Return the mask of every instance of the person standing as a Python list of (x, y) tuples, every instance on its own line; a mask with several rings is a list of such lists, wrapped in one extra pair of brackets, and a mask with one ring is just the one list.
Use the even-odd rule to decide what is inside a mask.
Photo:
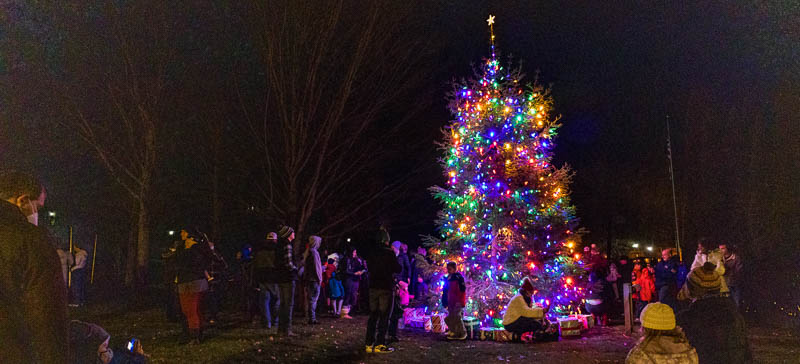
[(389, 248), (389, 239), (384, 239), (383, 247), (368, 260), (369, 265), (373, 267), (369, 282), (369, 303), (370, 313), (367, 325), (365, 345), (367, 353), (389, 353), (395, 350), (386, 346), (386, 334), (393, 303), (393, 290), (395, 283), (395, 275), (401, 272), (402, 268), (398, 262), (395, 253)]
[(364, 264), (360, 257), (359, 257), (355, 248), (350, 248), (346, 257), (344, 264), (344, 282), (345, 293), (344, 308), (342, 311), (342, 318), (348, 319), (352, 319), (349, 313), (357, 302), (358, 297), (359, 285), (362, 276), (366, 271)]
[(295, 238), (295, 234), (294, 229), (288, 226), (281, 226), (278, 233), (280, 239), (278, 243), (276, 271), (276, 278), (280, 294), (278, 330), (279, 335), (290, 337), (297, 336), (292, 331), (292, 314), (294, 303), (295, 284), (298, 278), (298, 269), (294, 263), (292, 243)]
[(740, 282), (742, 266), (742, 262), (739, 256), (733, 252), (728, 244), (723, 243), (719, 245), (719, 250), (723, 257), (724, 273), (722, 276), (724, 282), (730, 294), (737, 307), (740, 305), (741, 299), (741, 282)]
[[(258, 297), (253, 298), (259, 303), (253, 306), (258, 306), (262, 315), (261, 324), (263, 328), (270, 328), (278, 323), (278, 313), (280, 301), (280, 291), (278, 287), (278, 280), (277, 274), (279, 258), (277, 239), (277, 233), (273, 232), (268, 232), (265, 240), (254, 244), (252, 255), (251, 270), (252, 277), (251, 282), (252, 285), (247, 292), (257, 292)], [(251, 310), (251, 321), (253, 318), (254, 314)]]
[(209, 262), (210, 260), (209, 273), (210, 277), (208, 294), (206, 296), (205, 304), (208, 315), (208, 323), (214, 325), (216, 322), (225, 288), (226, 275), (228, 270), (228, 265), (224, 258), (215, 247), (216, 244), (212, 241), (207, 241), (207, 251)]
[(450, 331), (447, 337), (448, 340), (465, 340), (467, 335), (462, 318), (463, 314), (463, 310), (466, 305), (466, 286), (463, 276), (457, 270), (457, 264), (451, 261), (447, 263), (446, 267), (448, 274), (442, 293), (442, 305), (447, 308), (448, 314), (445, 321)]
[(749, 347), (745, 322), (731, 298), (720, 292), (722, 281), (713, 263), (707, 262), (704, 265), (691, 271), (687, 278), (686, 290), (689, 297), (692, 301), (687, 309), (679, 313), (677, 319), (678, 325), (682, 327), (691, 345), (695, 347), (700, 363), (721, 363), (726, 364), (753, 363), (752, 354)]
[(46, 198), (46, 191), (37, 179), (30, 175), (14, 171), (0, 172), (0, 241), (3, 247), (0, 251), (0, 362), (5, 363), (67, 363), (68, 343), (67, 293), (62, 276), (58, 255), (50, 243), (37, 229), (39, 208), (43, 206)]
[(662, 260), (657, 263), (655, 269), (655, 287), (658, 294), (658, 298), (659, 302), (669, 305), (674, 311), (675, 307), (675, 300), (677, 292), (677, 275), (678, 271), (676, 262), (672, 259), (671, 252), (670, 248), (662, 250)]
[(209, 265), (208, 258), (199, 243), (184, 230), (181, 230), (181, 237), (184, 243), (177, 256), (177, 279), (179, 299), (182, 311), (186, 320), (186, 324), (190, 344), (199, 344), (202, 340), (202, 322), (200, 306), (203, 295), (208, 289), (208, 282), (211, 278), (207, 270)]
[(72, 303), (68, 306), (75, 307), (83, 306), (85, 303), (86, 275), (86, 266), (88, 258), (88, 254), (86, 250), (80, 248), (79, 244), (73, 244), (73, 248), (72, 252), (75, 264), (70, 268), (71, 276)]
[(309, 324), (319, 324), (316, 317), (316, 310), (320, 292), (320, 287), (323, 277), (323, 270), (320, 257), (318, 250), (322, 241), (321, 237), (317, 236), (310, 236), (307, 250), (303, 253), (304, 267), (304, 273), (303, 280), (305, 284), (307, 303), (306, 307), (307, 311), (306, 315)]

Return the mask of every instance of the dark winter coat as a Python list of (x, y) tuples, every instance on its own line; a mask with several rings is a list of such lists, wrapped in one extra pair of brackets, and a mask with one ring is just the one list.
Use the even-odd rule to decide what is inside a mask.
[(350, 254), (345, 260), (343, 266), (343, 275), (346, 280), (356, 281), (360, 281), (360, 276), (354, 273), (365, 270), (364, 265), (362, 261), (359, 257), (353, 257)]
[(253, 245), (252, 266), (253, 283), (278, 283), (277, 271), (278, 259), (277, 254), (278, 249), (277, 242), (262, 241)]
[(690, 304), (689, 308), (677, 315), (677, 323), (684, 331), (691, 345), (696, 348), (700, 363), (707, 364), (728, 364), (751, 363), (752, 358), (747, 339), (747, 334), (744, 319), (730, 297), (720, 296), (713, 296), (699, 299)]
[(737, 254), (732, 254), (727, 257), (723, 257), (723, 261), (725, 272), (723, 276), (728, 287), (733, 286), (735, 287), (739, 285), (740, 278), (742, 269), (742, 262)]
[(670, 259), (666, 261), (663, 260), (658, 262), (655, 267), (655, 286), (657, 290), (664, 286), (672, 285), (675, 286), (677, 285), (677, 272), (678, 268), (676, 263), (674, 259)]
[(411, 266), (409, 258), (407, 254), (402, 252), (397, 255), (397, 260), (401, 267), (401, 271), (398, 276), (398, 280), (408, 282), (411, 276)]
[(277, 253), (276, 260), (277, 258), (276, 275), (277, 283), (286, 283), (298, 280), (298, 267), (294, 264), (294, 260), (292, 244), (288, 239), (283, 238), (278, 240)]
[(466, 287), (464, 278), (460, 273), (456, 272), (457, 273), (449, 274), (443, 288), (442, 305), (449, 308), (454, 307), (466, 307)]
[(68, 342), (68, 332), (66, 288), (64, 284), (59, 257), (50, 243), (35, 226), (30, 224), (16, 206), (5, 201), (0, 201), (0, 262), (0, 363), (63, 363), (67, 362)]
[(204, 252), (200, 243), (196, 243), (188, 249), (182, 247), (178, 250), (177, 261), (177, 282), (178, 284), (191, 282), (197, 280), (206, 279), (205, 273), (210, 267), (210, 261), (208, 255)]
[(368, 264), (373, 268), (370, 272), (369, 288), (374, 289), (381, 289), (392, 290), (394, 286), (394, 275), (401, 272), (402, 268), (398, 262), (394, 253), (390, 248), (385, 247), (374, 254), (368, 261)]

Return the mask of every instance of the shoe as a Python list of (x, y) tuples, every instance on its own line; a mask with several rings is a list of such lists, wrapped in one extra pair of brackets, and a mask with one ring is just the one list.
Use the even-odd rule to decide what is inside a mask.
[(467, 336), (467, 335), (465, 332), (462, 336), (458, 336), (452, 335), (454, 336), (449, 336), (448, 335), (447, 340), (466, 340)]
[(348, 319), (353, 319), (353, 317), (348, 314), (345, 314), (341, 316), (341, 318)]
[(385, 345), (378, 345), (374, 347), (373, 348), (373, 353), (390, 353), (394, 351), (394, 348), (388, 347)]
[(453, 334), (455, 333), (451, 332), (448, 331), (446, 335), (447, 338), (449, 339), (455, 335)]
[(367, 345), (366, 344), (365, 349), (366, 353), (373, 353), (373, 346)]

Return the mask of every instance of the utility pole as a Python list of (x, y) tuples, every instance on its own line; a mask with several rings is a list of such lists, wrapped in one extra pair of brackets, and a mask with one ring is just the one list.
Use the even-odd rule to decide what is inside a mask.
[(678, 218), (676, 197), (674, 175), (673, 163), (671, 149), (671, 141), (670, 132), (669, 115), (666, 116), (667, 136), (667, 157), (669, 161), (669, 166), (671, 183), (672, 191), (672, 196), (674, 212), (675, 232), (675, 242), (680, 261), (682, 261), (682, 253), (680, 245), (679, 230), (679, 225)]

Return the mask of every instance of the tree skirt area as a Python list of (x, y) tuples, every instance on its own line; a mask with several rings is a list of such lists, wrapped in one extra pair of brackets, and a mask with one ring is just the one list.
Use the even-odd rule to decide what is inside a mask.
[[(401, 343), (394, 343), (395, 352), (386, 354), (366, 354), (363, 346), (367, 316), (355, 316), (353, 320), (338, 319), (322, 316), (320, 325), (307, 325), (303, 318), (296, 317), (294, 331), (298, 337), (286, 338), (276, 336), (276, 329), (261, 329), (243, 321), (241, 315), (221, 315), (218, 325), (206, 330), (206, 339), (201, 345), (181, 345), (181, 332), (179, 324), (166, 321), (161, 310), (152, 308), (135, 311), (126, 311), (115, 309), (90, 308), (71, 311), (71, 317), (100, 324), (112, 335), (111, 346), (115, 349), (122, 346), (131, 336), (140, 339), (152, 363), (253, 363), (257, 362), (302, 363), (441, 363), (542, 362), (565, 363), (623, 363), (627, 353), (637, 340), (639, 335), (625, 336), (623, 326), (595, 327), (579, 338), (563, 339), (557, 342), (524, 344), (481, 341), (469, 341), (447, 342), (442, 335), (414, 330), (400, 330)], [(779, 332), (763, 329), (754, 331), (751, 341), (758, 363), (784, 363), (787, 359), (800, 357), (800, 340), (786, 332)]]

